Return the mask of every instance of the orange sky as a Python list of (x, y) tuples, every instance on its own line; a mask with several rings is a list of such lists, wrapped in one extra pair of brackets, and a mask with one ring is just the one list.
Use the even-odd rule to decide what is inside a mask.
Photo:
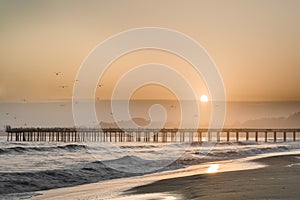
[[(300, 11), (300, 1), (280, 1), (276, 0), (254, 1), (175, 1), (171, 0), (163, 1), (75, 1), (21, 1), (9, 0), (0, 2), (0, 101), (21, 101), (25, 98), (29, 101), (44, 101), (66, 99), (71, 99), (73, 82), (80, 65), (93, 48), (108, 37), (119, 32), (133, 28), (150, 26), (170, 28), (191, 36), (205, 48), (218, 67), (225, 85), (227, 99), (231, 101), (300, 101), (300, 82), (298, 70), (300, 66)], [(197, 95), (205, 94), (206, 87), (186, 65), (175, 56), (161, 52), (150, 52), (143, 51), (124, 56), (118, 62), (128, 66), (153, 60), (159, 62), (166, 63), (186, 73), (187, 78), (197, 86)], [(123, 71), (112, 65), (111, 73), (102, 78), (106, 79), (103, 93), (96, 94), (104, 98), (108, 98), (117, 75)], [(139, 91), (141, 97), (145, 97), (151, 91), (162, 96), (160, 91), (154, 92), (149, 88), (145, 91)], [(54, 72), (61, 72), (60, 77), (56, 76)], [(60, 88), (61, 84), (69, 87), (64, 89)]]

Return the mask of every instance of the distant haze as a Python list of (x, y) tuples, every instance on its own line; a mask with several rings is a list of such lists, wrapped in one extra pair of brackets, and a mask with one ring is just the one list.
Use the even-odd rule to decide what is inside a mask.
[[(279, 127), (284, 128), (289, 127), (291, 128), (296, 127), (300, 128), (300, 103), (294, 102), (258, 102), (254, 103), (248, 102), (227, 102), (227, 114), (225, 123), (225, 127), (269, 127), (267, 128)], [(75, 126), (73, 119), (72, 111), (70, 102), (54, 102), (50, 103), (0, 103), (0, 109), (4, 112), (0, 114), (0, 129), (4, 129), (4, 125), (10, 125), (14, 127), (24, 126), (25, 127), (34, 127), (38, 126), (45, 127), (70, 127)], [(150, 120), (148, 110), (150, 105), (159, 102), (151, 101), (144, 101), (135, 101), (131, 102), (130, 113), (133, 121), (142, 127), (148, 124)], [(92, 122), (95, 126), (100, 123), (102, 127), (113, 127), (115, 122), (112, 113), (111, 115), (110, 101), (104, 101), (96, 103), (96, 108), (98, 121)], [(161, 101), (160, 104), (163, 105), (167, 113), (167, 118), (165, 126), (174, 128), (178, 127), (180, 112), (180, 108), (178, 105), (175, 107), (171, 105), (176, 105), (176, 102), (172, 101)], [(210, 109), (204, 107), (207, 105), (200, 105), (200, 113), (190, 113), (189, 118), (197, 117), (200, 116), (200, 123), (199, 127), (207, 127), (210, 117)], [(126, 120), (120, 123), (122, 124), (126, 124)], [(184, 104), (190, 104), (187, 100)], [(157, 123), (156, 119), (152, 120)]]

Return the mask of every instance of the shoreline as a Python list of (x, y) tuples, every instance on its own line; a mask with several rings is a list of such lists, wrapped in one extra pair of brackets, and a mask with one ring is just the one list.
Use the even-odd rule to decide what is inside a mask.
[[(187, 184), (193, 186), (193, 182), (189, 183), (191, 177), (205, 174), (205, 172), (211, 164), (219, 164), (221, 173), (213, 174), (208, 175), (214, 175), (226, 173), (231, 173), (228, 171), (239, 172), (253, 170), (260, 168), (269, 168), (264, 164), (258, 163), (257, 159), (262, 159), (274, 156), (296, 155), (300, 154), (299, 150), (296, 151), (288, 152), (262, 154), (260, 155), (232, 160), (209, 162), (204, 164), (196, 165), (181, 169), (171, 171), (167, 171), (141, 176), (118, 179), (103, 181), (96, 183), (88, 184), (65, 188), (60, 188), (51, 190), (41, 191), (25, 195), (24, 198), (36, 200), (41, 199), (76, 199), (80, 198), (87, 199), (102, 199), (106, 198), (113, 199), (147, 199), (152, 197), (157, 195), (157, 199), (166, 196), (175, 195), (177, 199), (185, 195), (183, 191), (179, 193), (173, 190), (180, 191), (178, 188), (169, 188), (169, 190), (160, 186), (154, 186), (157, 182), (164, 181), (168, 184), (168, 180), (174, 182), (174, 178), (179, 181), (187, 181)], [(154, 189), (146, 191), (147, 184), (150, 184)], [(159, 188), (163, 188), (163, 190), (154, 190)]]
[(126, 191), (126, 195), (135, 195), (150, 194), (163, 193), (179, 197), (178, 199), (212, 199), (216, 200), (221, 199), (298, 199), (300, 195), (299, 187), (300, 181), (300, 154), (294, 155), (279, 155), (256, 159), (252, 162), (258, 162), (267, 166), (262, 168), (226, 172), (210, 174), (199, 174), (190, 176), (160, 180), (149, 184), (136, 187)]
[[(118, 171), (114, 170), (100, 161), (93, 158), (86, 154), (88, 152), (85, 145), (72, 144), (68, 143), (61, 145), (50, 145), (51, 148), (45, 147), (43, 143), (37, 147), (29, 143), (28, 148), (26, 143), (25, 147), (17, 144), (3, 148), (4, 152), (9, 151), (8, 158), (20, 162), (24, 158), (19, 156), (24, 155), (25, 161), (31, 160), (30, 152), (34, 152), (41, 161), (46, 152), (58, 152), (50, 155), (53, 160), (57, 158), (61, 165), (57, 168), (44, 168), (26, 171), (29, 166), (35, 168), (36, 162), (30, 163), (24, 163), (26, 168), (19, 171), (18, 167), (12, 164), (11, 168), (6, 168), (4, 164), (0, 175), (3, 182), (0, 188), (1, 196), (6, 195), (14, 195), (28, 193), (34, 193), (39, 191), (71, 187), (93, 183), (97, 183), (107, 180), (118, 179), (126, 177), (131, 177), (140, 175), (152, 174), (164, 171), (173, 171), (177, 169), (193, 168), (190, 166), (205, 165), (205, 163), (245, 158), (255, 155), (261, 156), (264, 151), (264, 153), (273, 152), (289, 152), (292, 150), (300, 149), (299, 142), (273, 144), (275, 143), (262, 144), (258, 143), (219, 143), (206, 155), (201, 154), (198, 146), (193, 146), (187, 150), (185, 154), (168, 166), (155, 172), (136, 174), (127, 173), (123, 171)], [(60, 155), (67, 155), (71, 152), (73, 156), (81, 155), (86, 156), (84, 163), (81, 158), (71, 162), (81, 161), (76, 165), (65, 165), (62, 159), (74, 159), (69, 156), (65, 157)], [(136, 157), (121, 157), (127, 162), (136, 162)], [(129, 143), (128, 148), (137, 147), (137, 149), (143, 149), (148, 146), (135, 146)], [(138, 156), (137, 158), (142, 160), (144, 156)], [(157, 148), (157, 147), (150, 145), (151, 148)], [(152, 150), (148, 148), (145, 150), (149, 151)], [(29, 151), (29, 157), (26, 155)], [(45, 163), (47, 165), (50, 167), (49, 163)], [(79, 154), (75, 153), (79, 150)], [(52, 164), (58, 164), (54, 162)]]

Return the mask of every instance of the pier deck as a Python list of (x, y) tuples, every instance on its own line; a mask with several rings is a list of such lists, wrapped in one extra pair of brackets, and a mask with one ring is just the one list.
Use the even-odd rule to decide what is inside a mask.
[(38, 142), (160, 142), (164, 143), (171, 142), (175, 143), (178, 142), (201, 142), (205, 141), (218, 142), (225, 141), (230, 142), (247, 141), (266, 142), (271, 141), (275, 142), (282, 141), (297, 141), (299, 138), (300, 129), (265, 129), (235, 128), (211, 129), (199, 128), (201, 129), (173, 129), (169, 128), (159, 129), (129, 129), (107, 128), (102, 129), (88, 128), (12, 128), (8, 126), (6, 127), (7, 137), (7, 141)]

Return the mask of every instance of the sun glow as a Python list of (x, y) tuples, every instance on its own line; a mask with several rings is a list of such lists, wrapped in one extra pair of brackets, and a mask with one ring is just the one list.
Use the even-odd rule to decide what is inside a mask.
[(200, 97), (200, 101), (203, 102), (208, 102), (208, 96), (204, 94)]

